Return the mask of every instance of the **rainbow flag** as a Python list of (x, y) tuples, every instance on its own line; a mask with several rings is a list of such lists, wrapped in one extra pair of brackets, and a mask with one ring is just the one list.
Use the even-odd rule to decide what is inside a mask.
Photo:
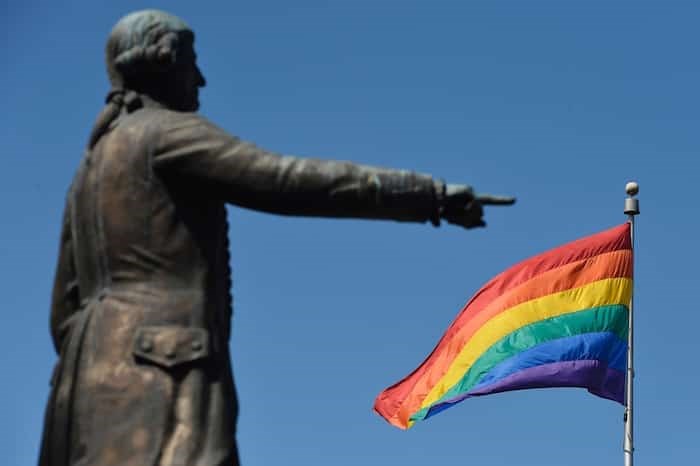
[(554, 387), (581, 387), (598, 396), (624, 403), (629, 306), (632, 292), (632, 249), (629, 223), (564, 245), (524, 261), (498, 275), (481, 288), (464, 307), (427, 359), (407, 377), (380, 393), (375, 401), (374, 410), (392, 424), (403, 429), (411, 427), (414, 422), (428, 418), (467, 398), (519, 389)]

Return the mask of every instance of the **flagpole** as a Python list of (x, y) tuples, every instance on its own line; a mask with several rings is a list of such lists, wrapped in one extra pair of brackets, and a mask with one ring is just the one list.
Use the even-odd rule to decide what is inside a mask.
[[(633, 311), (634, 293), (632, 293), (629, 308), (628, 337), (627, 366), (624, 421), (624, 439), (623, 443), (624, 459), (624, 466), (633, 466), (633, 455), (634, 451), (633, 440), (633, 380), (634, 376), (633, 355)], [(625, 199), (624, 212), (628, 217), (628, 221), (630, 225), (630, 231), (632, 248), (634, 251), (635, 216), (639, 214), (639, 201), (635, 197), (639, 191), (638, 183), (634, 182), (628, 182), (625, 187), (628, 197)]]

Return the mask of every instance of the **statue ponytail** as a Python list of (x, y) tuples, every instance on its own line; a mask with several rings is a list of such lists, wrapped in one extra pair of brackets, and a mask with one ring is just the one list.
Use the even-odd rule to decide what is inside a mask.
[(98, 116), (89, 136), (88, 143), (88, 150), (92, 150), (101, 137), (111, 129), (116, 121), (123, 112), (130, 113), (142, 107), (142, 102), (138, 93), (121, 89), (113, 89), (108, 94), (106, 98), (106, 104)]

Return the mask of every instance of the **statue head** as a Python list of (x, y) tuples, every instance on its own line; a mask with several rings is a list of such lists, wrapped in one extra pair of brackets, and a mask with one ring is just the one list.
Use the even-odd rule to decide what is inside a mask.
[(171, 109), (182, 111), (195, 111), (199, 108), (198, 89), (206, 84), (205, 80), (196, 63), (196, 55), (194, 51), (194, 34), (184, 21), (166, 12), (155, 10), (143, 10), (129, 14), (118, 21), (110, 33), (106, 47), (106, 59), (108, 75), (113, 88), (117, 90), (134, 91), (146, 95)]

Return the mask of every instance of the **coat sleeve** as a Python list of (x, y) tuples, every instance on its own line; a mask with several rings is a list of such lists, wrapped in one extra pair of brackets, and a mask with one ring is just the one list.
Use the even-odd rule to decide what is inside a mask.
[(248, 208), (285, 215), (362, 218), (420, 222), (430, 221), (439, 225), (439, 200), (444, 185), (430, 176), (401, 170), (384, 169), (340, 161), (323, 160), (282, 155), (264, 150), (227, 133), (196, 114), (172, 114), (161, 129), (153, 161), (154, 169), (165, 176), (176, 176), (184, 183), (189, 183), (227, 202)]
[(80, 301), (76, 270), (74, 262), (71, 227), (70, 206), (67, 202), (63, 217), (60, 239), (58, 260), (56, 268), (51, 302), (50, 317), (50, 326), (53, 343), (58, 355), (67, 329), (68, 318), (78, 310)]

